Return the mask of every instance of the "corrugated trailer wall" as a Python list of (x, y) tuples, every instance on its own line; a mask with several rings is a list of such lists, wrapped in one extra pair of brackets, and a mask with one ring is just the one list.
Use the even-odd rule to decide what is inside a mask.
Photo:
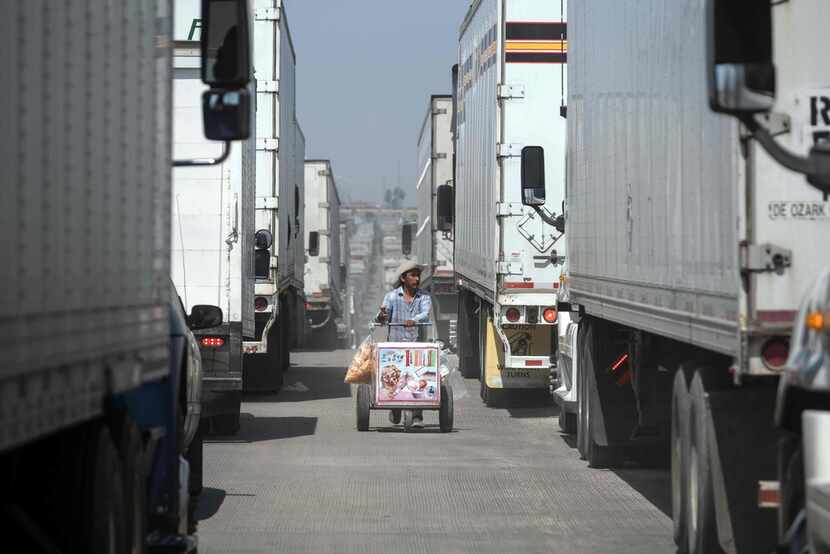
[(414, 251), (418, 262), (423, 268), (422, 279), (425, 283), (431, 274), (433, 248), (431, 235), (432, 221), (432, 194), (433, 186), (432, 155), (433, 101), (430, 100), (420, 131), (417, 147), (417, 162), (418, 180), (416, 184), (417, 217), (416, 244)]
[[(696, 0), (619, 2), (614, 0), (569, 3), (568, 194), (567, 233), (573, 300), (592, 307), (593, 312), (641, 328), (660, 323), (652, 331), (714, 347), (709, 331), (714, 327), (727, 334), (737, 321), (738, 270), (736, 266), (738, 242), (739, 161), (735, 123), (709, 112), (701, 77), (705, 72), (702, 4)], [(630, 311), (625, 322), (620, 307)]]
[(296, 285), (302, 282), (303, 276), (302, 260), (304, 251), (300, 223), (303, 217), (303, 207), (304, 139), (296, 121), (296, 58), (284, 6), (279, 21), (279, 149), (278, 160), (279, 188), (278, 231), (279, 241), (278, 284), (281, 289), (292, 284)]
[[(108, 10), (90, 10), (85, 1), (5, 2), (0, 31), (0, 72), (19, 86), (2, 86), (2, 135), (0, 142), (3, 200), (0, 204), (0, 257), (5, 265), (0, 273), (0, 315), (1, 379), (61, 365), (66, 366), (103, 356), (141, 350), (143, 358), (166, 360), (170, 225), (170, 96), (172, 41), (170, 2), (114, 3)], [(131, 21), (130, 26), (112, 25), (110, 21)]]
[[(480, 0), (474, 13), (462, 28), (459, 52), (459, 75), (469, 74), (459, 84), (456, 173), (455, 269), (458, 274), (474, 281), (488, 290), (492, 290), (495, 282), (496, 222), (495, 212), (497, 175), (496, 171), (497, 117), (496, 89), (501, 70), (500, 63), (494, 63), (479, 71), (477, 51), (479, 41), (493, 25), (498, 26), (500, 4), (499, 0)], [(475, 65), (477, 69), (469, 73), (465, 65)]]

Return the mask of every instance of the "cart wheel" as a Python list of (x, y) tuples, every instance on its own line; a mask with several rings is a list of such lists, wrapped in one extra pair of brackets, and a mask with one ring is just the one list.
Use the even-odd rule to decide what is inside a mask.
[(403, 424), (405, 431), (409, 432), (412, 428), (414, 419), (414, 414), (413, 410), (402, 410), (403, 420)]
[(446, 433), (453, 431), (454, 417), (454, 412), (452, 390), (451, 386), (448, 384), (441, 384), (441, 402), (439, 414), (439, 424), (441, 432)]
[(358, 431), (368, 431), (369, 427), (370, 411), (370, 390), (369, 385), (364, 384), (360, 384), (357, 388), (356, 417), (356, 425)]

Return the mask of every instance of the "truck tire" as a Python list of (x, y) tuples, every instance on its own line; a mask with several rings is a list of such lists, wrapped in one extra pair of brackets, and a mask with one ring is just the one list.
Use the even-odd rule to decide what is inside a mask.
[(687, 514), (688, 526), (688, 553), (693, 554), (711, 554), (721, 552), (718, 537), (714, 503), (714, 492), (713, 488), (709, 430), (707, 422), (706, 403), (706, 394), (700, 372), (696, 370), (690, 388), (688, 492)]
[[(800, 437), (791, 432), (783, 432), (778, 442), (778, 478), (780, 485), (781, 504), (778, 511), (779, 519), (779, 537), (784, 537), (790, 530), (799, 512), (805, 508), (806, 502), (803, 454)], [(807, 543), (804, 534), (806, 525), (802, 525), (798, 531), (792, 534), (793, 542), (802, 545)]]
[(196, 531), (197, 522), (195, 514), (199, 499), (203, 489), (203, 463), (204, 441), (204, 425), (200, 419), (196, 432), (186, 453), (185, 457), (189, 465), (189, 481), (188, 485), (189, 495), (188, 520), (189, 528), (188, 532), (193, 535)]
[(356, 401), (356, 426), (357, 430), (363, 432), (369, 430), (370, 412), (370, 394), (371, 392), (368, 384), (361, 384), (357, 386)]
[(439, 425), (441, 432), (448, 433), (453, 430), (454, 422), (454, 403), (452, 393), (452, 387), (448, 384), (441, 384), (441, 404), (439, 412)]
[(475, 378), (480, 377), (479, 357), (476, 348), (478, 344), (478, 338), (474, 332), (473, 321), (478, 321), (473, 316), (471, 303), (468, 298), (468, 293), (459, 291), (458, 296), (458, 322), (457, 337), (459, 361), (459, 365), (462, 375), (467, 378)]
[(558, 417), (558, 424), (561, 431), (566, 434), (572, 435), (577, 432), (577, 414), (562, 410)]
[(224, 436), (230, 436), (238, 433), (240, 426), (240, 413), (236, 413), (222, 414), (216, 415), (211, 418), (211, 426), (213, 434)]
[(688, 500), (688, 479), (690, 436), (689, 420), (690, 416), (690, 400), (688, 389), (687, 377), (682, 369), (675, 373), (672, 396), (671, 419), (670, 451), (673, 534), (674, 541), (679, 553), (683, 554), (688, 551), (688, 518), (687, 514)]
[(113, 438), (118, 446), (118, 452), (122, 467), (125, 516), (127, 524), (125, 530), (125, 539), (128, 546), (126, 551), (130, 554), (143, 554), (145, 550), (146, 518), (146, 477), (141, 461), (143, 457), (143, 443), (140, 430), (125, 412), (115, 417)]
[(66, 506), (69, 511), (76, 511), (80, 519), (78, 528), (72, 531), (76, 544), (69, 551), (93, 554), (118, 554), (129, 552), (127, 536), (127, 512), (125, 502), (123, 466), (112, 440), (109, 432), (104, 425), (96, 423), (89, 426), (85, 431), (72, 461), (74, 466), (77, 483), (79, 487), (79, 495), (68, 499), (71, 504)]

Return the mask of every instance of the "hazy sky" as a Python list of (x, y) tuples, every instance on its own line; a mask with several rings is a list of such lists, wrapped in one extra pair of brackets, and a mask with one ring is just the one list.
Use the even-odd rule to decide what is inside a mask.
[(393, 187), (399, 182), (407, 193), (406, 205), (414, 205), (415, 195), (417, 137), (431, 94), (449, 94), (451, 87), (450, 70), (455, 60), (458, 31), (470, 0), (284, 0), (297, 58), (297, 103), (298, 117), (307, 141), (306, 158), (331, 158), (342, 200), (381, 200), (385, 187)]

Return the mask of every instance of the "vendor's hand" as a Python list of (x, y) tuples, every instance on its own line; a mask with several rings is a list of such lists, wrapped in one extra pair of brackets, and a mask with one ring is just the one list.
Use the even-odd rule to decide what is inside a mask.
[(376, 320), (380, 323), (385, 323), (388, 318), (387, 310), (385, 307), (381, 307), (378, 314)]
[(413, 320), (406, 320), (403, 324), (407, 327), (411, 327), (415, 326), (416, 322)]

